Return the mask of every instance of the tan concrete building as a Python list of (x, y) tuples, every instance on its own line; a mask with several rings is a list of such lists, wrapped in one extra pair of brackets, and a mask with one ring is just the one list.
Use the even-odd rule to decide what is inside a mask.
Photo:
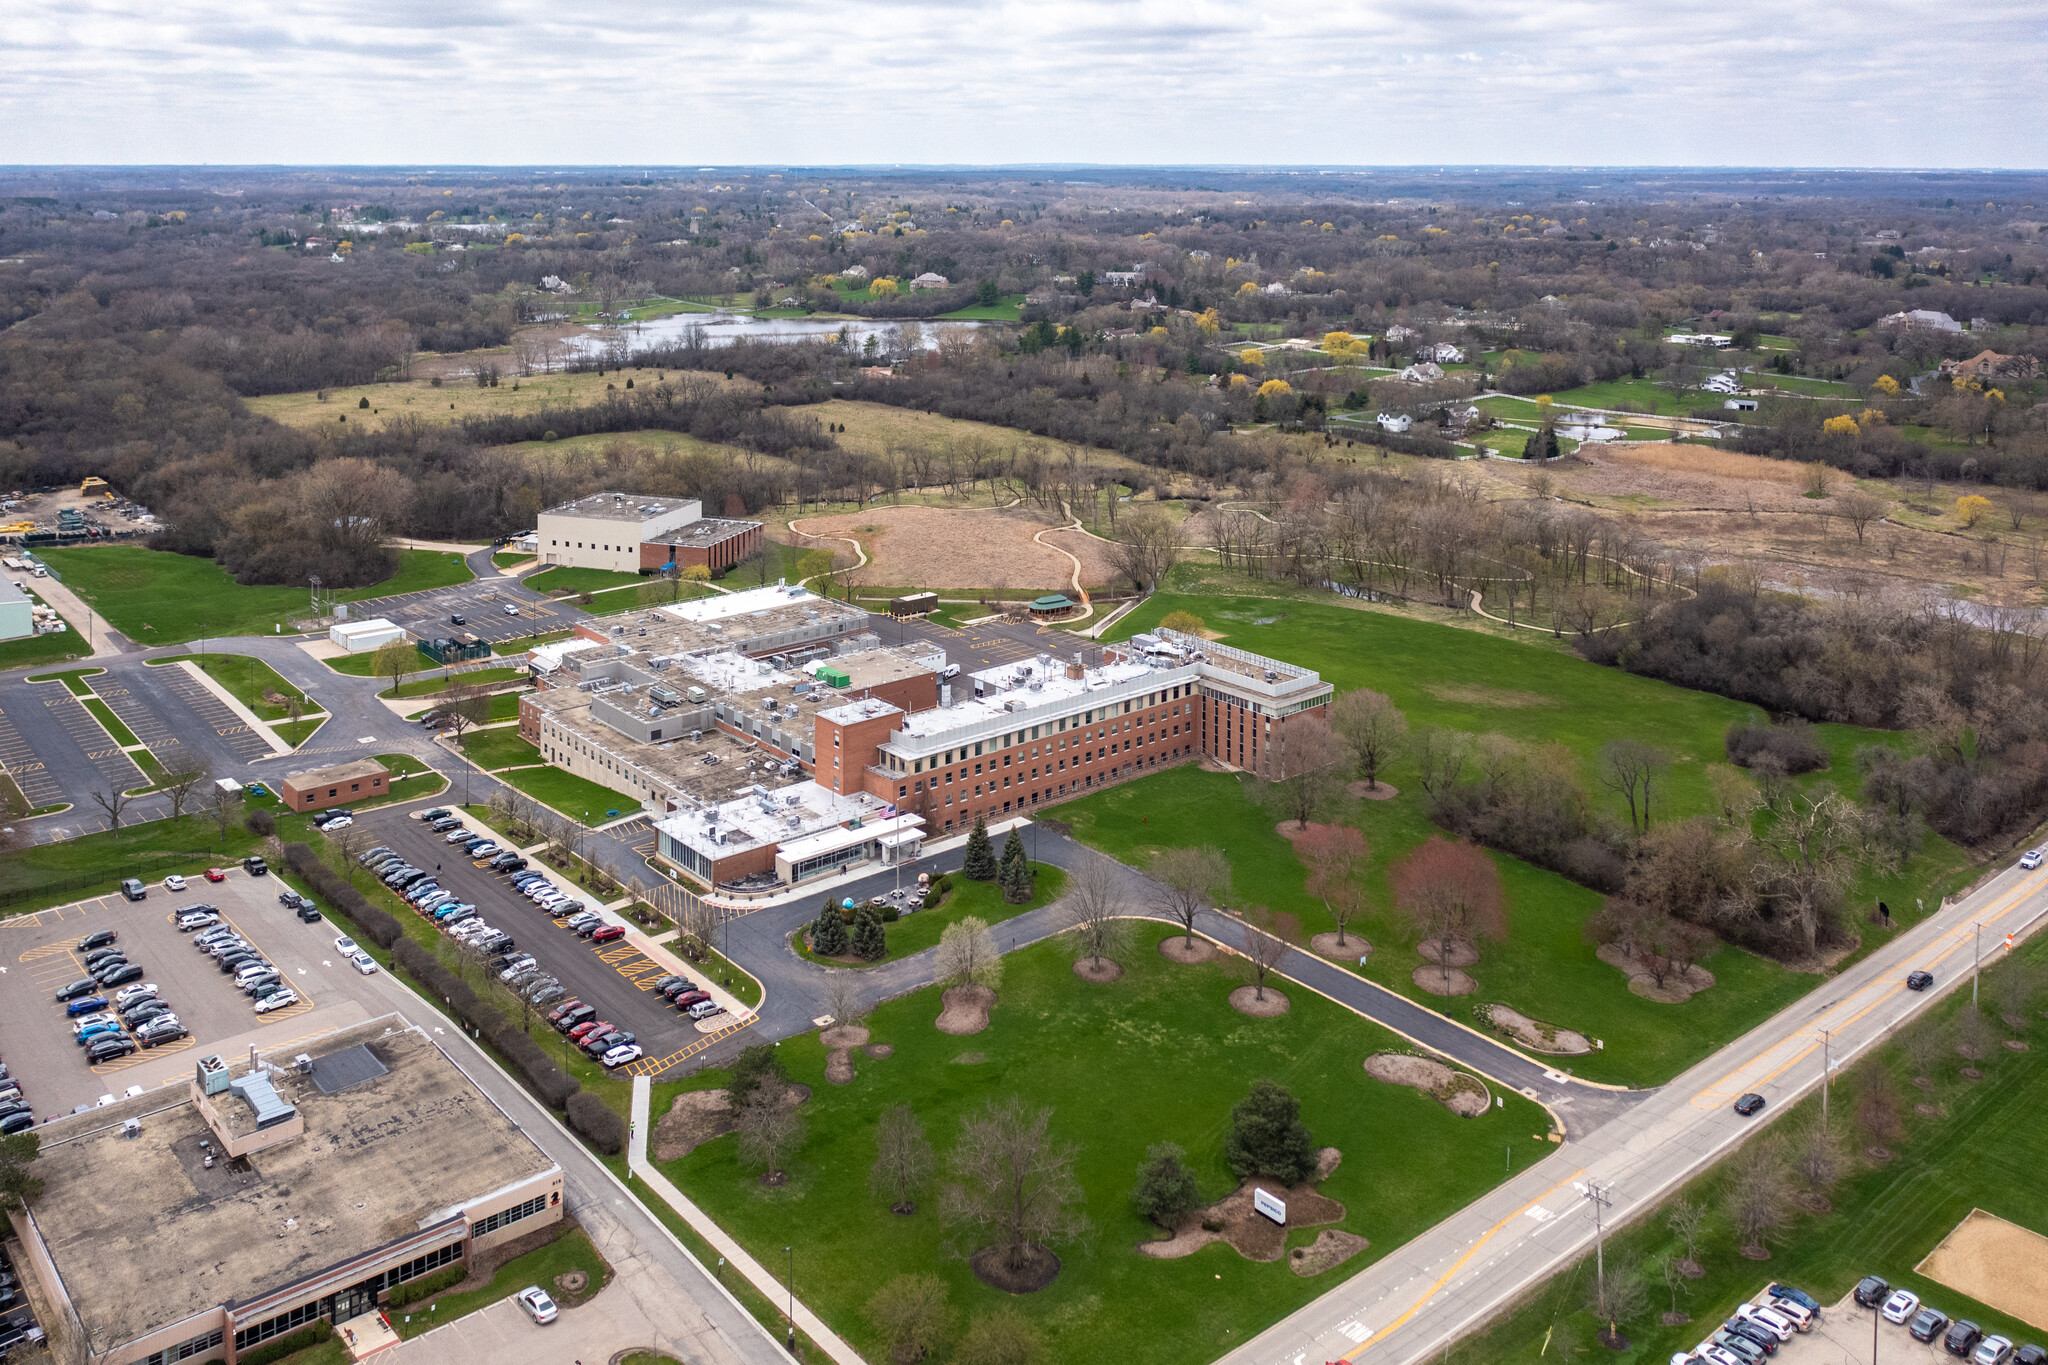
[(629, 573), (641, 572), (641, 544), (680, 530), (703, 517), (700, 500), (611, 493), (592, 495), (539, 513), (537, 525), (537, 550), (542, 563)]
[(302, 770), (289, 773), (277, 784), (280, 796), (288, 808), (297, 811), (311, 811), (385, 795), (389, 789), (389, 774), (384, 765), (372, 758), (316, 769)]
[(187, 1089), (164, 1089), (43, 1125), (36, 1171), (45, 1188), (15, 1220), (28, 1272), (59, 1321), (104, 1365), (168, 1365), (182, 1360), (236, 1362), (241, 1353), (323, 1319), (337, 1326), (375, 1310), (391, 1288), (562, 1219), (562, 1171), (417, 1028), (395, 1014), (315, 1041), (306, 1054), (249, 1059), (201, 1058)]

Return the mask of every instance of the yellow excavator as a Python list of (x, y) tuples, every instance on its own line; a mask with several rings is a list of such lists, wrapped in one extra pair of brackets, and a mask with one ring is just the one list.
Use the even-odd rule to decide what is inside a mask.
[(111, 500), (116, 496), (104, 479), (96, 476), (89, 476), (81, 481), (80, 489), (81, 495), (90, 496), (97, 494)]

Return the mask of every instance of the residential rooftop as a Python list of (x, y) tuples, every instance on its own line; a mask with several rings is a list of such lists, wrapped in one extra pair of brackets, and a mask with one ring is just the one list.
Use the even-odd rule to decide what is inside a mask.
[[(469, 1202), (550, 1171), (555, 1164), (416, 1027), (392, 1014), (318, 1041), (315, 1063), (362, 1044), (385, 1069), (331, 1095), (296, 1069), (271, 1074), (279, 1098), (303, 1117), (305, 1135), (207, 1167), (205, 1144), (219, 1141), (185, 1088), (167, 1089), (44, 1125), (36, 1172), (45, 1185), (32, 1214), (75, 1305), (95, 1337), (124, 1343), (225, 1303), (245, 1302), (444, 1220)], [(238, 1130), (254, 1124), (239, 1094), (212, 1097)], [(139, 1118), (139, 1135), (123, 1137), (123, 1119)]]

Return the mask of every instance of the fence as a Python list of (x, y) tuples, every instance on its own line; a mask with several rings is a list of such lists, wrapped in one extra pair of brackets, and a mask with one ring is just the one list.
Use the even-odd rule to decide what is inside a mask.
[(44, 899), (58, 893), (115, 887), (124, 879), (152, 880), (156, 867), (166, 860), (200, 861), (217, 856), (220, 850), (210, 848), (195, 850), (154, 852), (149, 859), (133, 858), (125, 860), (125, 865), (104, 867), (93, 872), (41, 879), (27, 884), (0, 889), (0, 910), (29, 900)]

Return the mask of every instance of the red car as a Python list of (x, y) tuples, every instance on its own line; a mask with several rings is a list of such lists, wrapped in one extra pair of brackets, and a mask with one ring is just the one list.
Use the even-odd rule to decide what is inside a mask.
[(215, 867), (209, 867), (204, 874), (206, 881), (213, 883), (224, 882), (226, 875), (222, 869)]
[(687, 1011), (691, 1006), (711, 998), (707, 993), (700, 990), (682, 992), (672, 1001), (677, 1009)]
[(595, 1034), (600, 1036), (604, 1033), (612, 1031), (614, 1026), (606, 1021), (592, 1021), (573, 1028), (567, 1036), (573, 1041), (580, 1043), (586, 1038)]
[(592, 944), (601, 944), (619, 940), (625, 936), (626, 930), (623, 926), (615, 925), (608, 925), (597, 930), (590, 936)]

